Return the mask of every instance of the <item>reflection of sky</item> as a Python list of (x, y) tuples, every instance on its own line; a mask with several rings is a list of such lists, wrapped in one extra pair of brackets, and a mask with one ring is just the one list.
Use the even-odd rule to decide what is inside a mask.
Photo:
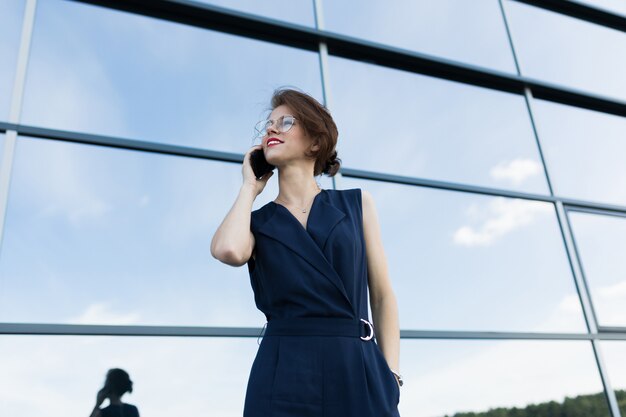
[(515, 1), (506, 1), (505, 4), (515, 46), (523, 75), (596, 93), (615, 98), (622, 101), (626, 99), (626, 34), (618, 30), (607, 28), (570, 17), (558, 14)]
[(366, 167), (371, 170), (410, 176), (427, 177), (514, 190), (548, 194), (547, 186), (523, 97), (519, 96), (356, 62), (340, 58), (330, 58), (329, 62), (330, 84), (333, 100), (331, 109), (336, 118), (340, 134), (339, 152), (345, 156), (344, 162), (347, 167)]
[(0, 0), (0, 58), (0, 94), (0, 120), (8, 120), (11, 97), (13, 86), (21, 28), (25, 2), (22, 0)]
[(323, 3), (325, 29), (390, 45), (507, 72), (516, 72), (497, 0), (476, 0), (472, 1), (456, 0), (423, 1), (401, 0), (384, 1), (343, 0), (341, 1), (327, 1)]
[[(0, 265), (0, 320), (24, 322), (261, 326), (265, 318), (255, 308), (246, 267), (232, 268), (210, 257), (210, 238), (233, 203), (241, 183), (241, 165), (49, 141), (22, 137), (18, 139)], [(22, 119), (27, 124), (136, 138), (243, 153), (251, 143), (252, 126), (266, 108), (271, 91), (280, 85), (293, 84), (321, 99), (318, 54), (69, 2), (47, 1), (38, 4)], [(585, 325), (551, 204), (380, 183), (343, 178), (339, 188), (368, 188), (375, 197), (390, 274), (399, 303), (402, 329), (426, 329), (585, 332)], [(523, 98), (517, 96), (331, 57), (329, 67), (332, 106), (340, 131), (339, 155), (345, 166), (531, 192), (548, 193)], [(108, 366), (126, 366), (138, 384), (130, 399), (147, 415), (188, 414), (217, 409), (216, 415), (240, 415), (247, 375), (256, 347), (255, 339), (45, 337), (6, 337), (1, 346), (0, 415), (57, 415), (56, 410), (88, 410)], [(492, 406), (518, 406), (602, 390), (588, 342), (402, 340), (401, 365), (407, 381), (401, 402), (402, 415), (434, 416), (466, 410), (483, 411)], [(479, 18), (467, 21), (458, 37), (447, 32), (406, 47), (508, 71), (511, 65), (499, 21), (491, 19), (478, 31)], [(590, 192), (565, 181), (573, 169), (558, 161), (552, 143), (586, 129), (612, 129), (591, 112), (576, 110), (577, 127), (560, 131), (554, 120), (562, 121), (566, 106), (538, 102), (536, 106), (558, 192), (603, 200), (617, 191)], [(620, 236), (594, 230), (579, 235), (579, 224), (573, 223), (577, 241), (601, 237), (604, 245), (615, 247)], [(253, 210), (270, 201), (278, 192), (276, 174), (254, 204)], [(616, 145), (623, 119), (613, 118), (615, 131), (604, 130), (601, 147)], [(612, 162), (594, 178), (594, 186), (620, 172)], [(489, 40), (488, 47), (461, 49), (458, 39)], [(339, 2), (323, 4), (328, 29), (339, 7)], [(430, 31), (444, 31), (455, 23), (433, 20)], [(166, 395), (178, 398), (169, 409), (158, 406)], [(171, 394), (159, 382), (165, 374), (171, 381)], [(423, 2), (438, 8), (433, 16), (439, 18), (446, 5)], [(329, 177), (318, 178), (323, 188), (333, 188)], [(494, 14), (494, 2), (484, 2), (479, 6)], [(243, 9), (262, 14), (251, 1)], [(594, 291), (613, 284), (594, 281)], [(5, 389), (15, 380), (17, 389)]]
[(578, 212), (569, 212), (574, 235), (582, 261), (582, 265), (589, 285), (593, 304), (600, 325), (607, 326), (626, 326), (626, 261), (624, 257), (626, 250), (626, 217), (603, 216)]
[(360, 187), (371, 191), (377, 203), (385, 252), (388, 259), (389, 272), (400, 306), (401, 328), (502, 331), (559, 331), (586, 332), (581, 310), (561, 240), (554, 210), (549, 204), (497, 197), (490, 197), (366, 181), (357, 181), (343, 178), (342, 188)]
[(177, 24), (160, 21), (65, 1), (45, 1), (38, 5), (29, 70), (27, 76), (22, 119), (24, 123), (64, 129), (91, 132), (235, 152), (244, 152), (251, 144), (254, 123), (262, 117), (273, 89), (284, 84), (297, 86), (321, 100), (321, 83), (317, 54)]
[(533, 108), (544, 155), (555, 192), (558, 196), (576, 198), (626, 206), (626, 166), (623, 159), (626, 154), (626, 118), (622, 117), (539, 100), (535, 100)]

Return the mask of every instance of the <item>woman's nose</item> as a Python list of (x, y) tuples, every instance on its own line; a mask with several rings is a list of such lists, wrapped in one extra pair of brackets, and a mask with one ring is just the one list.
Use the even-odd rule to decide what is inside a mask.
[(276, 123), (272, 123), (266, 130), (268, 135), (271, 133), (279, 133), (277, 128), (276, 127)]

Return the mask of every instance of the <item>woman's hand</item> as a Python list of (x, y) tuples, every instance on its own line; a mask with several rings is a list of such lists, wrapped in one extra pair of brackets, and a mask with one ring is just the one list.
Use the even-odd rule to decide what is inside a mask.
[(108, 391), (106, 387), (104, 387), (98, 391), (96, 401), (96, 407), (100, 407), (104, 401), (108, 396)]
[(263, 152), (261, 143), (260, 145), (255, 145), (249, 149), (247, 153), (245, 154), (242, 169), (243, 181), (243, 185), (251, 187), (254, 191), (256, 195), (260, 194), (263, 190), (269, 179), (273, 174), (273, 170), (267, 173), (257, 180), (255, 176), (254, 172), (250, 163), (250, 154), (257, 149), (261, 149), (261, 152)]

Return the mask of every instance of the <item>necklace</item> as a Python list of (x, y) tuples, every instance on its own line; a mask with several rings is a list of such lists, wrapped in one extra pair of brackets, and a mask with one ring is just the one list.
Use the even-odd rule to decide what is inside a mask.
[[(296, 207), (300, 209), (302, 213), (306, 213), (307, 209), (306, 206), (303, 208), (296, 206)], [(289, 205), (293, 205), (289, 203), (288, 203), (284, 200), (281, 199), (277, 197), (276, 199), (285, 203)], [(312, 202), (319, 193), (316, 193), (316, 194), (311, 201)], [(321, 192), (321, 189), (318, 185), (317, 189)]]

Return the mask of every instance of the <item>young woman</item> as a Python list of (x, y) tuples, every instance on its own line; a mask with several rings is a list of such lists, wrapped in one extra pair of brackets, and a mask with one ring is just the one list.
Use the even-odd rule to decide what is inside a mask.
[[(267, 316), (267, 326), (249, 375), (243, 417), (297, 416), (354, 417), (372, 417), (399, 416), (398, 407), (402, 379), (398, 371), (399, 357), (399, 330), (397, 304), (389, 278), (374, 201), (370, 192), (357, 188), (344, 190), (320, 189), (314, 177), (324, 173), (334, 177), (340, 165), (336, 150), (338, 130), (328, 110), (309, 95), (292, 89), (279, 89), (272, 96), (269, 120), (260, 123), (261, 144), (253, 146), (245, 155), (242, 169), (243, 182), (236, 200), (212, 238), (211, 255), (227, 265), (240, 266), (247, 263), (257, 307)], [(273, 171), (257, 180), (250, 164), (250, 154), (257, 149), (262, 150), (268, 163), (274, 165), (278, 172), (279, 192), (277, 198), (252, 212), (253, 201), (263, 190)], [(368, 318), (367, 291), (368, 287), (373, 321)]]
[[(104, 386), (97, 393), (96, 405), (92, 411), (90, 417), (139, 417), (138, 409), (134, 405), (123, 403), (120, 398), (127, 392), (132, 392), (132, 383), (127, 372), (118, 368), (112, 368), (107, 372)], [(100, 407), (106, 398), (109, 398), (110, 404), (106, 407), (102, 409)]]

